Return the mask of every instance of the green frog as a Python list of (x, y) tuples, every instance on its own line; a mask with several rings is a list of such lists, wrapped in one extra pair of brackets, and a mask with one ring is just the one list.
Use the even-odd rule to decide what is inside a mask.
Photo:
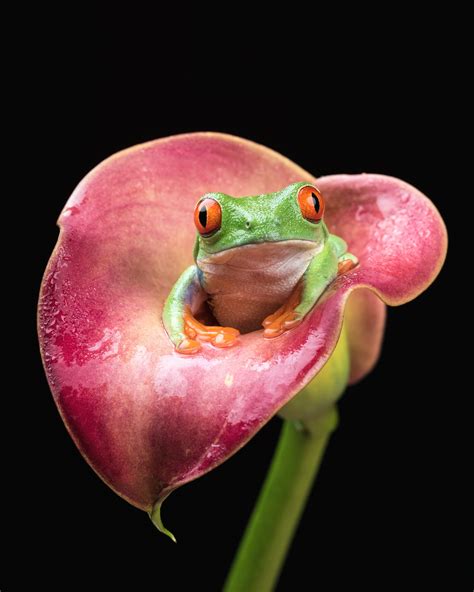
[[(277, 192), (253, 196), (236, 198), (223, 193), (207, 193), (198, 200), (193, 214), (197, 233), (194, 249), (195, 264), (185, 270), (174, 285), (164, 305), (163, 316), (164, 326), (178, 353), (195, 354), (206, 340), (216, 347), (231, 347), (237, 343), (239, 334), (263, 329), (263, 338), (272, 339), (295, 327), (302, 321), (337, 275), (349, 271), (358, 264), (357, 258), (348, 251), (344, 239), (330, 233), (324, 221), (325, 201), (316, 185), (305, 182), (296, 182)], [(206, 300), (219, 325), (211, 326), (205, 325), (196, 318), (197, 312)]]

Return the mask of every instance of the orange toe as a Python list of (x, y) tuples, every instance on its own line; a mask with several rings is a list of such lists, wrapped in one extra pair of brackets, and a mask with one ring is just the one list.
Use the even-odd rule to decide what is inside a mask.
[(176, 347), (176, 352), (183, 354), (193, 354), (197, 352), (201, 349), (201, 345), (198, 341), (188, 338), (184, 338)]
[(272, 314), (268, 316), (263, 320), (262, 325), (264, 328), (268, 327), (274, 323), (285, 311), (286, 303), (283, 305), (276, 311)]
[[(222, 330), (211, 340), (212, 344), (218, 347), (224, 348), (233, 346), (237, 340), (237, 335), (234, 333), (235, 329), (229, 328), (222, 328)], [(232, 329), (229, 331), (226, 329)]]
[(299, 314), (293, 311), (288, 315), (287, 316), (283, 323), (284, 328), (288, 330), (297, 326), (301, 323), (303, 319), (302, 315)]
[(296, 326), (301, 322), (302, 318), (294, 309), (297, 307), (300, 302), (302, 289), (302, 284), (299, 284), (295, 289), (286, 303), (282, 306), (274, 313), (265, 318), (262, 324), (264, 328), (264, 338), (274, 338)]
[(338, 264), (338, 275), (344, 274), (352, 269), (356, 266), (355, 262), (349, 259), (345, 259), (347, 260), (340, 261)]
[[(224, 348), (230, 347), (235, 344), (240, 333), (238, 330), (230, 327), (212, 326), (207, 326), (203, 324), (194, 317), (189, 307), (186, 307), (184, 314), (185, 333), (189, 339), (184, 339), (176, 349), (182, 353), (193, 353), (201, 348), (200, 342), (211, 342), (213, 346)], [(181, 344), (188, 343), (197, 344), (197, 349), (192, 350), (195, 345), (183, 346), (186, 351), (181, 352)]]

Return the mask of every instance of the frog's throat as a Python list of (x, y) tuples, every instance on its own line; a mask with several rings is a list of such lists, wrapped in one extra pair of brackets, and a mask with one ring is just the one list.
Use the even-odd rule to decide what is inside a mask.
[(262, 321), (280, 307), (290, 296), (293, 290), (314, 257), (321, 248), (319, 244), (303, 240), (291, 240), (250, 244), (230, 249), (198, 259), (197, 264), (201, 273), (201, 284), (208, 296), (208, 301), (216, 319), (222, 325), (237, 328), (243, 333), (260, 329)]

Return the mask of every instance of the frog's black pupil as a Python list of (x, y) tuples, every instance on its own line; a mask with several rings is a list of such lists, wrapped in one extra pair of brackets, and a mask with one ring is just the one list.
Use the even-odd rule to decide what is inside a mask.
[(198, 218), (199, 216), (199, 221), (203, 227), (204, 228), (206, 228), (207, 222), (207, 209), (205, 205), (204, 205), (200, 207)]
[(313, 200), (313, 204), (317, 214), (320, 210), (320, 203), (318, 198), (314, 192), (312, 192), (311, 195)]

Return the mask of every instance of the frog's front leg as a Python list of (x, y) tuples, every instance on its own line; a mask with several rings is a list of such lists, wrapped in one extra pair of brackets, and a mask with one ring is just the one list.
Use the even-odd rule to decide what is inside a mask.
[(209, 341), (217, 347), (228, 347), (234, 345), (239, 334), (238, 330), (230, 327), (210, 326), (204, 325), (195, 318), (192, 312), (192, 308), (206, 300), (206, 295), (200, 284), (197, 266), (193, 265), (184, 271), (173, 287), (165, 303), (163, 313), (163, 320), (165, 328), (178, 353), (193, 354), (201, 349), (201, 341)]
[(347, 247), (345, 241), (331, 234), (322, 252), (315, 256), (287, 302), (274, 313), (263, 321), (264, 333), (264, 338), (273, 338), (298, 325), (312, 308), (330, 283), (339, 275), (348, 271), (357, 265), (358, 261), (354, 255), (345, 252)]
[(186, 329), (185, 318), (185, 312), (197, 298), (202, 290), (198, 277), (198, 270), (196, 266), (192, 265), (185, 270), (174, 285), (166, 300), (163, 311), (163, 321), (165, 329), (178, 352), (191, 354), (197, 352), (201, 347), (200, 343), (187, 333)]
[(347, 251), (347, 244), (344, 240), (339, 237), (335, 235), (330, 235), (328, 240), (333, 250), (336, 254), (338, 258), (338, 269), (337, 274), (340, 275), (349, 271), (355, 267), (358, 263), (358, 258), (352, 254)]

